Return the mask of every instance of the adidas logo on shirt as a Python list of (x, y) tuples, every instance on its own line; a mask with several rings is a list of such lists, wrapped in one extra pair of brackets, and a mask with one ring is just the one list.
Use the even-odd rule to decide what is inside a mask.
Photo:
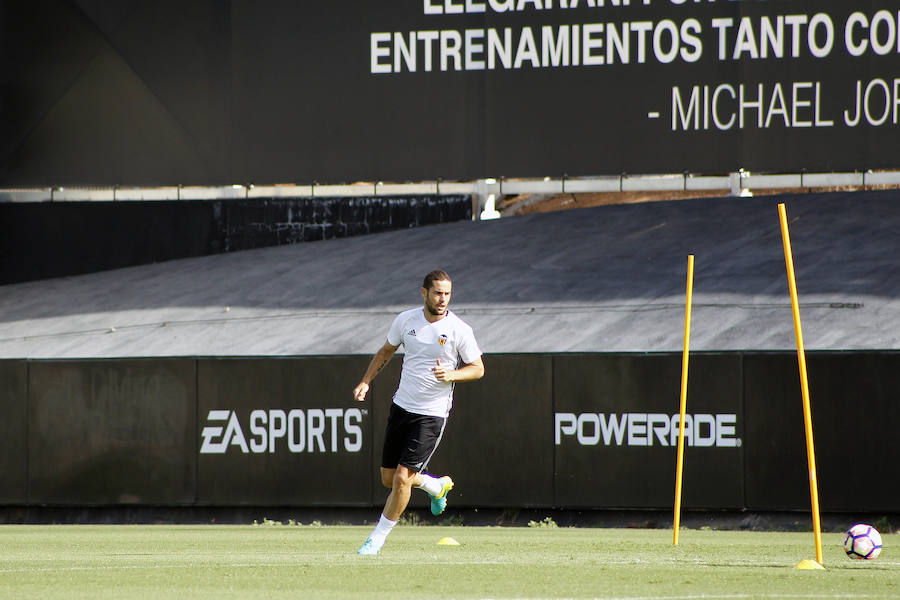
[(416, 333), (415, 329), (412, 329), (406, 333), (406, 335), (411, 336), (415, 336), (416, 334)]

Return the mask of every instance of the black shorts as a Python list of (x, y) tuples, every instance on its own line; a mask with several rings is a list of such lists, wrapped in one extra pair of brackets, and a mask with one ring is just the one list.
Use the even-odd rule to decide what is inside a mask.
[(421, 472), (425, 470), (430, 459), (439, 444), (445, 424), (446, 418), (411, 413), (392, 402), (386, 430), (382, 459), (382, 467), (390, 469), (402, 465), (415, 472)]

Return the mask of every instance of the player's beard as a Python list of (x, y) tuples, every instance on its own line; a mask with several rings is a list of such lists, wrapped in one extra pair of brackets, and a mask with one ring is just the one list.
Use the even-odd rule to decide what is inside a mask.
[(438, 305), (426, 302), (425, 307), (428, 313), (433, 316), (442, 316), (446, 314), (447, 309), (446, 305), (441, 308), (438, 308)]

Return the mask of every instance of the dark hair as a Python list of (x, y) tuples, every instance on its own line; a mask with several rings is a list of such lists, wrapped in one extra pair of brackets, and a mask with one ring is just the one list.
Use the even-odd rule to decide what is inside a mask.
[(427, 290), (431, 288), (433, 281), (451, 281), (449, 274), (442, 270), (438, 269), (427, 274), (424, 279), (422, 287)]

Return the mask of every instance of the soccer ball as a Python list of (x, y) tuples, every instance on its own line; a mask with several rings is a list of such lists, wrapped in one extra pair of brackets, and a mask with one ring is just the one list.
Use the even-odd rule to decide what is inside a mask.
[(870, 525), (860, 523), (852, 526), (846, 533), (844, 537), (843, 546), (846, 553), (850, 558), (857, 559), (865, 559), (869, 560), (874, 559), (879, 555), (882, 549), (882, 540), (878, 531)]

